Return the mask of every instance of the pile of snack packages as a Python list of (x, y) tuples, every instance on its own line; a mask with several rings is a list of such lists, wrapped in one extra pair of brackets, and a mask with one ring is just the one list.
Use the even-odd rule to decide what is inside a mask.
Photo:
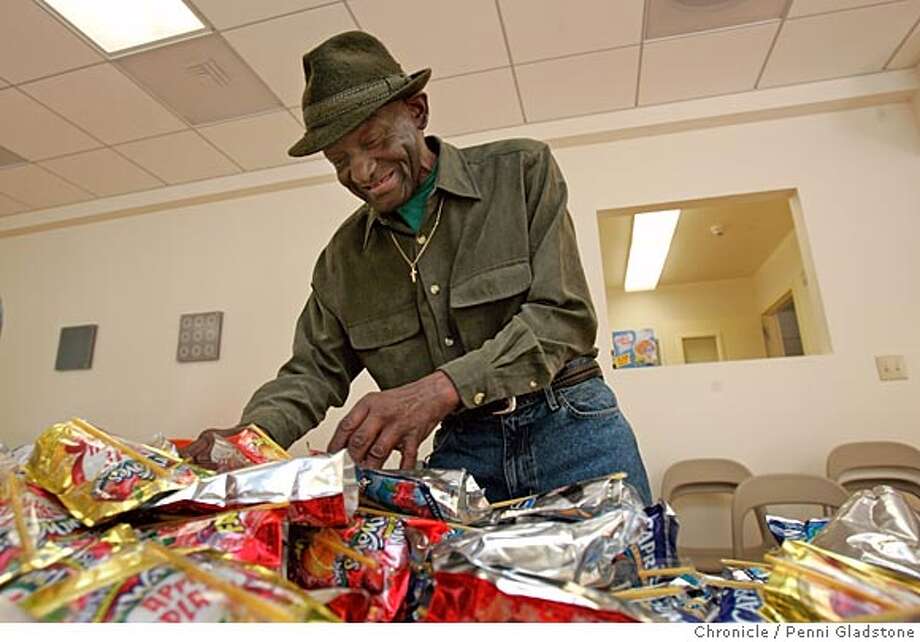
[(292, 458), (254, 426), (229, 439), (216, 437), (210, 454), (218, 469), (209, 471), (185, 462), (166, 438), (135, 444), (76, 418), (45, 430), (33, 445), (0, 451), (0, 613), (43, 622), (338, 622), (509, 622), (792, 622), (909, 619), (920, 613), (920, 530), (917, 517), (898, 492), (885, 486), (855, 494), (831, 520), (806, 522), (770, 517), (769, 526), (781, 544), (757, 563), (727, 560), (721, 575), (701, 573), (676, 554), (677, 520), (663, 501), (646, 507), (622, 474), (590, 480), (512, 502), (490, 504), (474, 479), (463, 470), (359, 470), (344, 452)]

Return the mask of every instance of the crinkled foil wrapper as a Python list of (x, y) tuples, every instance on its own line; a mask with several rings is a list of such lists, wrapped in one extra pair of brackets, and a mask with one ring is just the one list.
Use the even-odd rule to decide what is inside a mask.
[(29, 480), (56, 495), (69, 512), (87, 526), (94, 526), (122, 514), (136, 509), (164, 493), (188, 486), (198, 478), (191, 468), (168, 454), (142, 444), (133, 445), (80, 419), (73, 420), (47, 428), (35, 442), (35, 447), (25, 468)]
[(459, 554), (477, 567), (496, 569), (514, 569), (519, 572), (558, 582), (571, 582), (585, 587), (606, 588), (618, 583), (618, 574), (614, 559), (650, 527), (649, 522), (643, 511), (632, 506), (623, 506), (592, 518), (572, 523), (545, 521), (520, 523), (487, 527), (479, 531), (473, 531), (445, 542), (433, 551), (435, 561), (452, 553)]
[(468, 524), (486, 520), (491, 511), (491, 507), (483, 491), (470, 473), (463, 469), (379, 470), (365, 469), (360, 471), (362, 491), (365, 497), (374, 503), (389, 509), (418, 516)]
[(841, 507), (834, 518), (813, 542), (816, 546), (869, 563), (888, 568), (920, 581), (920, 520), (902, 495), (892, 487), (880, 485), (872, 489), (857, 492)]
[[(543, 580), (508, 569), (487, 568), (474, 564), (456, 552), (446, 552), (435, 561), (435, 594), (427, 612), (426, 621), (477, 621), (481, 622), (512, 621), (589, 621), (662, 622), (667, 621), (650, 611), (618, 599), (610, 593), (562, 581)], [(484, 595), (482, 587), (492, 587), (491, 595)]]
[(192, 507), (198, 510), (217, 510), (259, 505), (288, 505), (341, 496), (344, 504), (344, 518), (351, 518), (358, 506), (358, 486), (355, 474), (355, 466), (345, 450), (331, 455), (322, 454), (263, 464), (216, 475), (160, 499), (151, 507), (160, 510), (181, 509), (185, 507)]
[(308, 597), (297, 587), (270, 571), (259, 567), (239, 564), (204, 554), (182, 556), (148, 542), (127, 546), (101, 563), (81, 571), (61, 582), (44, 587), (19, 603), (30, 616), (42, 621), (53, 622), (247, 622), (269, 621), (292, 622), (338, 620), (325, 607)]
[(625, 506), (631, 507), (639, 511), (643, 509), (644, 503), (637, 491), (627, 483), (625, 474), (618, 473), (613, 475), (593, 479), (568, 485), (551, 491), (530, 497), (493, 512), (489, 521), (494, 524), (501, 523), (551, 519), (563, 521), (578, 521), (591, 518)]
[(787, 540), (777, 554), (765, 556), (765, 560), (773, 565), (765, 590), (766, 603), (778, 617), (779, 621), (797, 622), (838, 621), (854, 618), (877, 618), (889, 613), (920, 609), (920, 584), (902, 574), (830, 551), (802, 541)]

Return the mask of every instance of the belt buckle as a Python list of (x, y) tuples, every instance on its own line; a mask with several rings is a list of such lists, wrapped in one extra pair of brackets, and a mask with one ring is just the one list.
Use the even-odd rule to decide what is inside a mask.
[(507, 399), (506, 398), (507, 405), (505, 408), (491, 413), (493, 415), (503, 415), (508, 414), (515, 411), (517, 405), (517, 401), (516, 396), (513, 396)]

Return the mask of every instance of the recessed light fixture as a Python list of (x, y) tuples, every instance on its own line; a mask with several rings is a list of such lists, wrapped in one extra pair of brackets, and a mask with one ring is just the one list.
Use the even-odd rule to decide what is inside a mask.
[(136, 49), (149, 44), (205, 31), (206, 27), (191, 9), (181, 0), (43, 0), (47, 5), (110, 55)]
[(624, 286), (624, 290), (629, 292), (653, 290), (657, 287), (671, 244), (680, 214), (680, 209), (636, 214), (633, 219), (632, 237)]

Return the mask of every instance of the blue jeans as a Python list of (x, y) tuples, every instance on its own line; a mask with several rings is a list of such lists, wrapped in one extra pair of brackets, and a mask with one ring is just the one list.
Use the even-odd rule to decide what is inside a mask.
[(546, 491), (575, 482), (620, 471), (628, 473), (628, 481), (639, 491), (647, 504), (651, 503), (651, 494), (646, 473), (632, 429), (619, 408), (614, 393), (600, 376), (554, 392), (551, 388), (524, 397), (513, 412), (503, 415), (487, 415), (465, 420), (462, 414), (445, 418), (434, 437), (433, 451), (427, 461), (429, 467), (452, 469), (464, 468), (470, 472), (491, 501), (500, 501)]

